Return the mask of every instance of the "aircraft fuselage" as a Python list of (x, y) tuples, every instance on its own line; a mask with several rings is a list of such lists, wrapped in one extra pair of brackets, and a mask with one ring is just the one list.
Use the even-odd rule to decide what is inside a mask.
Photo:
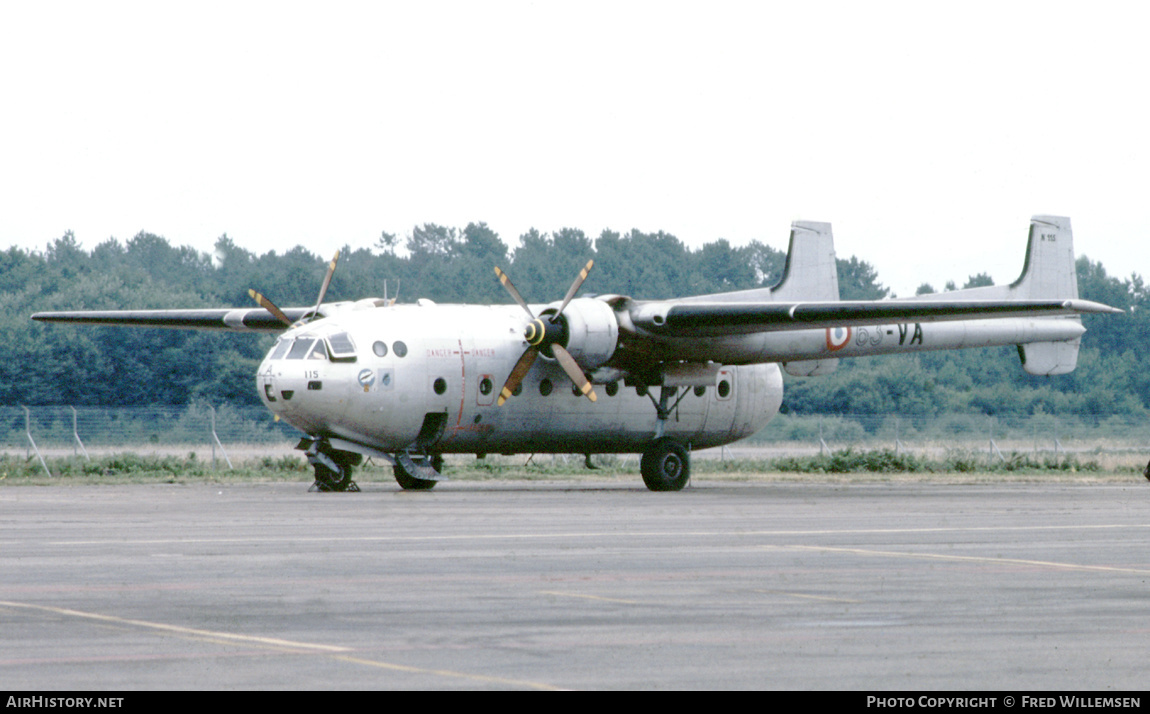
[[(593, 453), (642, 451), (655, 437), (658, 419), (650, 397), (618, 381), (595, 386), (599, 399), (594, 403), (573, 392), (570, 381), (555, 361), (541, 357), (524, 380), (520, 392), (501, 407), (496, 405), (499, 388), (523, 351), (524, 313), (514, 306), (460, 306), (427, 304), (398, 306), (342, 315), (287, 331), (260, 366), (256, 386), (266, 407), (306, 434), (344, 439), (389, 453), (408, 448), (418, 441), (438, 453)], [(727, 444), (757, 432), (777, 413), (782, 397), (782, 377), (776, 363), (721, 367), (712, 386), (689, 387), (665, 424), (663, 433), (697, 449)], [(353, 348), (340, 357), (339, 347), (327, 348), (347, 336)], [(659, 387), (650, 388), (657, 399)]]

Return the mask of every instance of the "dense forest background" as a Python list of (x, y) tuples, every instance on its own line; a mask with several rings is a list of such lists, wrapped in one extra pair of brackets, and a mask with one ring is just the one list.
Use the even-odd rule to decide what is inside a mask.
[[(44, 310), (174, 308), (249, 306), (248, 288), (256, 288), (282, 306), (312, 306), (334, 245), (321, 256), (300, 247), (256, 256), (222, 235), (211, 254), (172, 245), (162, 237), (143, 232), (123, 243), (113, 237), (86, 251), (70, 232), (46, 246), (43, 252), (11, 248), (0, 254), (0, 330), (9, 349), (0, 365), (0, 405), (126, 406), (204, 402), (239, 406), (258, 405), (253, 376), (272, 336), (121, 328), (83, 328), (33, 323), (28, 315)], [(692, 251), (670, 234), (604, 231), (594, 240), (578, 229), (524, 233), (513, 250), (484, 223), (473, 223), (462, 229), (425, 223), (403, 238), (384, 232), (373, 249), (344, 250), (326, 299), (332, 301), (384, 296), (385, 288), (402, 303), (425, 297), (440, 302), (509, 303), (509, 298), (494, 278), (493, 266), (504, 266), (529, 302), (559, 300), (584, 262), (593, 257), (597, 263), (583, 289), (595, 293), (618, 293), (653, 299), (771, 286), (779, 281), (786, 253), (757, 242), (738, 248), (721, 239)], [(843, 360), (836, 376), (787, 380), (783, 411), (799, 414), (934, 414), (956, 412), (995, 415), (1047, 413), (1080, 415), (1145, 414), (1150, 405), (1150, 375), (1139, 355), (1150, 340), (1150, 295), (1137, 273), (1120, 280), (1083, 256), (1077, 263), (1080, 296), (1128, 310), (1126, 316), (1085, 316), (1087, 332), (1074, 374), (1050, 378), (1027, 376), (1013, 347)], [(855, 257), (838, 261), (842, 299), (878, 299), (889, 295), (872, 266)], [(943, 289), (990, 284), (983, 274), (948, 283)]]

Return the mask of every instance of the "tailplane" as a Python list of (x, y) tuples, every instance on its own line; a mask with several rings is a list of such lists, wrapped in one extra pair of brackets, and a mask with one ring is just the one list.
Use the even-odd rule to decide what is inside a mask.
[[(973, 299), (1000, 300), (1068, 300), (1079, 298), (1070, 218), (1040, 215), (1032, 217), (1025, 260), (1021, 275), (1010, 285), (973, 288), (919, 297), (926, 300)], [(1019, 345), (1019, 355), (1024, 369), (1027, 373), (1037, 375), (1055, 375), (1069, 373), (1075, 369), (1080, 339), (1060, 342), (1036, 342)], [(1076, 316), (1056, 319), (1081, 319)]]

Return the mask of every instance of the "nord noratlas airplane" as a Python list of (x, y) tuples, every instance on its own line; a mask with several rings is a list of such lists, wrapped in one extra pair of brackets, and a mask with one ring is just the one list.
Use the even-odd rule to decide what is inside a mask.
[(314, 469), (318, 490), (357, 490), (351, 472), (366, 456), (388, 461), (403, 489), (429, 489), (442, 479), (443, 454), (596, 453), (641, 453), (642, 478), (651, 491), (676, 491), (689, 482), (691, 450), (725, 445), (756, 433), (779, 411), (783, 393), (782, 369), (798, 377), (830, 374), (840, 358), (1017, 344), (1023, 367), (1030, 374), (1055, 375), (1073, 371), (1082, 334), (1081, 313), (1121, 313), (1121, 309), (1078, 299), (1070, 220), (1062, 217), (1033, 217), (1023, 271), (1013, 284), (875, 301), (840, 301), (831, 227), (826, 223), (794, 222), (783, 277), (775, 287), (667, 300), (644, 300), (615, 294), (575, 297), (593, 264), (584, 266), (561, 301), (529, 305), (497, 266), (494, 273), (518, 305), (440, 305), (425, 299), (402, 305), (383, 299), (322, 303), (337, 261), (332, 259), (315, 307), (279, 308), (254, 290), (250, 292), (261, 308), (48, 312), (32, 315), (37, 321), (282, 333), (258, 369), (255, 386), (267, 409), (305, 434), (299, 444)]

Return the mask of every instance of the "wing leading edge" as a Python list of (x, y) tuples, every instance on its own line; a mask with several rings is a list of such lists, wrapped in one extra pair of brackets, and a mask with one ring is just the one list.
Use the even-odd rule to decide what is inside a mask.
[[(277, 332), (281, 332), (286, 328), (283, 322), (269, 311), (262, 308), (240, 308), (236, 309), (181, 309), (44, 312), (32, 314), (32, 320), (44, 322), (179, 329)], [(313, 308), (287, 308), (282, 311), (288, 319), (295, 322), (311, 312)]]

